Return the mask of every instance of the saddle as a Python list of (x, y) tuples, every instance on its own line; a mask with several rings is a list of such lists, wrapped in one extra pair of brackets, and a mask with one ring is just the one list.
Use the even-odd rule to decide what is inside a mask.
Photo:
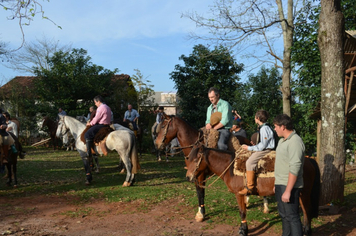
[(136, 139), (139, 133), (140, 135), (140, 129), (137, 123), (137, 130), (134, 130), (134, 127), (132, 123), (130, 122), (128, 122), (128, 128), (134, 132)]
[[(104, 126), (104, 127), (100, 129), (94, 137), (94, 144), (101, 150), (104, 155), (105, 156), (106, 156), (108, 152), (105, 144), (107, 136), (113, 131), (115, 130), (113, 129), (108, 125), (109, 126)], [(85, 134), (90, 128), (91, 127), (86, 127), (84, 131), (82, 133), (80, 137), (81, 141), (86, 145)], [(98, 154), (95, 152), (96, 151), (92, 149), (92, 153), (94, 154)]]
[[(228, 143), (228, 150), (235, 153), (234, 174), (242, 176), (246, 173), (246, 162), (248, 158), (252, 155), (252, 151), (249, 151), (242, 148), (241, 147), (239, 139), (235, 135), (230, 135)], [(259, 160), (257, 167), (256, 174), (260, 177), (274, 177), (274, 167), (276, 152), (272, 151)], [(210, 148), (217, 148), (217, 144), (219, 137), (219, 131), (212, 129), (206, 130), (204, 126), (202, 129), (204, 140), (204, 146)]]
[[(262, 158), (259, 161), (257, 165), (257, 169), (255, 172), (258, 177), (266, 178), (269, 177), (274, 177), (274, 165), (275, 161), (276, 153), (275, 151), (271, 151)], [(236, 175), (243, 176), (246, 172), (246, 162), (252, 153), (251, 151), (243, 150), (247, 152), (241, 152), (235, 160), (234, 167), (234, 174)]]

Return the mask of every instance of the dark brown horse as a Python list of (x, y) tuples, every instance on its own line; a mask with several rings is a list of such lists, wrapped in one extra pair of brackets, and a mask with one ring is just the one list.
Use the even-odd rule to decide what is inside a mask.
[[(164, 122), (162, 122), (161, 129), (157, 138), (156, 144), (162, 147), (172, 139), (177, 136), (186, 157), (185, 161), (188, 169), (187, 176), (191, 181), (194, 180), (198, 197), (199, 205), (199, 210), (196, 216), (196, 221), (203, 221), (205, 212), (204, 205), (204, 189), (206, 176), (214, 173), (223, 179), (231, 192), (235, 193), (236, 198), (238, 203), (241, 220), (241, 225), (239, 231), (239, 235), (248, 235), (248, 229), (246, 219), (246, 210), (245, 197), (237, 193), (244, 188), (244, 180), (242, 176), (237, 176), (233, 174), (233, 165), (229, 166), (234, 159), (234, 153), (213, 149), (204, 148), (199, 141), (200, 138), (199, 131), (180, 118), (165, 116)], [(305, 181), (303, 190), (301, 194), (300, 201), (304, 215), (303, 220), (304, 228), (304, 232), (307, 236), (311, 234), (311, 219), (318, 216), (318, 206), (320, 183), (320, 174), (318, 166), (313, 159), (306, 159), (304, 166), (304, 177)], [(265, 196), (274, 195), (273, 189), (274, 185), (274, 178), (265, 178), (257, 180), (257, 188), (260, 196)]]
[(13, 153), (11, 149), (7, 150), (9, 146), (5, 147), (6, 149), (1, 148), (4, 153), (3, 155), (6, 156), (4, 165), (6, 166), (7, 170), (7, 179), (8, 179), (6, 183), (10, 187), (12, 183), (12, 178), (14, 178), (14, 187), (16, 188), (18, 183), (17, 180), (17, 160), (19, 156), (22, 160), (24, 157), (22, 147), (18, 139), (12, 132), (8, 132), (14, 140), (16, 142), (14, 143), (17, 150), (17, 153)]
[[(155, 142), (157, 148), (162, 150), (176, 137), (177, 137), (184, 156), (188, 156), (192, 149), (193, 144), (201, 142), (203, 138), (201, 132), (182, 119), (173, 116), (169, 116), (163, 113), (163, 120), (160, 124)], [(197, 178), (198, 182), (203, 184), (196, 184), (196, 190), (198, 199), (199, 209), (195, 217), (196, 221), (201, 222), (204, 220), (205, 210), (204, 202), (205, 194), (205, 184), (204, 179), (211, 173), (208, 171), (204, 173), (201, 173)], [(240, 136), (239, 142), (241, 143), (249, 145), (250, 141)]]
[(50, 118), (47, 116), (43, 118), (42, 127), (42, 129), (46, 127), (48, 128), (48, 132), (50, 136), (52, 142), (53, 148), (54, 151), (58, 145), (58, 141), (56, 135), (57, 128), (58, 124), (58, 122), (54, 121)]

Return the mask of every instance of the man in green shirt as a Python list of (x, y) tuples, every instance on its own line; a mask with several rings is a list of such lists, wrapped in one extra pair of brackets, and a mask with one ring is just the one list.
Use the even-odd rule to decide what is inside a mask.
[[(215, 129), (219, 131), (218, 149), (225, 150), (229, 149), (227, 143), (230, 136), (230, 132), (229, 129), (231, 129), (233, 120), (232, 117), (231, 112), (232, 114), (232, 108), (230, 104), (226, 101), (220, 98), (220, 94), (218, 89), (214, 87), (211, 87), (208, 92), (208, 96), (210, 101), (212, 104), (208, 107), (207, 112), (206, 126), (204, 127), (207, 129)], [(221, 114), (221, 120), (216, 124), (212, 125), (210, 120), (211, 116), (211, 115), (216, 112), (220, 112)]]
[(303, 173), (304, 155), (305, 147), (303, 142), (299, 135), (298, 136), (294, 130), (292, 120), (288, 115), (283, 114), (276, 117), (273, 122), (277, 133), (279, 137), (282, 137), (279, 142), (276, 150), (275, 171), (275, 197), (278, 204), (278, 210), (282, 220), (282, 224), (283, 236), (288, 235), (303, 235), (302, 226), (299, 213), (299, 196), (303, 186)]

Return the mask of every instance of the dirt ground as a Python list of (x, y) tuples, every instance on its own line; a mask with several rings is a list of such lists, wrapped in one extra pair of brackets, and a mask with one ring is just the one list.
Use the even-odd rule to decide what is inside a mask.
[[(199, 223), (195, 222), (194, 217), (191, 213), (192, 209), (176, 208), (176, 200), (158, 204), (149, 209), (142, 211), (137, 210), (141, 202), (126, 202), (108, 203), (104, 201), (93, 200), (83, 205), (79, 205), (73, 204), (74, 200), (72, 196), (63, 197), (47, 196), (40, 196), (38, 197), (33, 197), (9, 199), (1, 196), (0, 201), (1, 210), (0, 213), (0, 234), (5, 235), (81, 235), (89, 236), (94, 235), (133, 235), (140, 236), (173, 235), (180, 236), (184, 235), (195, 236), (232, 235), (237, 235), (238, 230), (238, 226), (222, 225), (209, 224), (209, 220)], [(314, 234), (319, 236), (334, 235), (356, 235), (356, 203), (351, 207), (343, 208), (336, 214), (330, 214), (328, 210), (320, 211), (320, 220), (324, 220), (322, 224), (313, 226)], [(267, 235), (276, 236), (281, 234), (275, 231), (266, 223), (249, 222), (249, 235)]]

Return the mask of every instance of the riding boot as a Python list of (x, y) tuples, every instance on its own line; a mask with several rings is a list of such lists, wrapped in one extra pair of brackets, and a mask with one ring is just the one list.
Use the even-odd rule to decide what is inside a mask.
[(240, 191), (239, 192), (240, 195), (249, 195), (253, 193), (255, 185), (255, 172), (253, 171), (246, 171), (247, 186), (244, 189)]
[(86, 139), (87, 156), (89, 158), (93, 157), (92, 156), (92, 154), (91, 150), (93, 147), (93, 140)]

